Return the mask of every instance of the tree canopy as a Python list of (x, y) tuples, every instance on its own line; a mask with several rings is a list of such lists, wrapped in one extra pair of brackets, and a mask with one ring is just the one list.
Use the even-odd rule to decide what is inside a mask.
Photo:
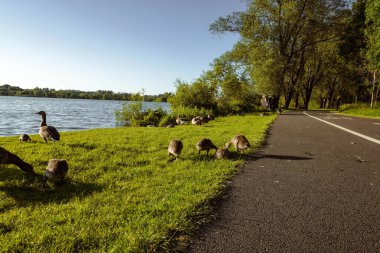
[[(214, 60), (210, 70), (206, 71), (193, 83), (186, 86), (187, 91), (181, 86), (177, 86), (176, 104), (186, 101), (183, 105), (214, 108), (219, 111), (246, 112), (258, 106), (261, 95), (268, 95), (278, 97), (282, 107), (286, 108), (293, 106), (307, 109), (310, 103), (324, 107), (337, 107), (343, 102), (347, 103), (373, 100), (376, 103), (380, 88), (376, 76), (380, 67), (380, 26), (380, 2), (376, 0), (252, 0), (247, 2), (247, 10), (242, 12), (234, 12), (224, 17), (220, 17), (208, 27), (212, 33), (222, 34), (227, 32), (240, 34), (240, 39), (231, 50)], [(190, 89), (196, 89), (198, 94), (202, 93), (201, 86), (208, 102), (202, 101), (201, 95), (197, 100)], [(186, 96), (180, 95), (186, 92)]]

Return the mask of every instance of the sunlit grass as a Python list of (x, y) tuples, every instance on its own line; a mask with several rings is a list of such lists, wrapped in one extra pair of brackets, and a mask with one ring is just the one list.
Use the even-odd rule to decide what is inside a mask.
[[(61, 133), (61, 141), (55, 144), (46, 145), (38, 135), (31, 136), (34, 142), (30, 143), (18, 143), (18, 137), (0, 137), (0, 145), (33, 165), (38, 175), (32, 178), (13, 165), (0, 165), (0, 251), (9, 252), (100, 252), (104, 251), (129, 252), (164, 251), (186, 241), (186, 235), (207, 218), (208, 206), (207, 201), (218, 196), (226, 182), (236, 171), (236, 166), (243, 163), (243, 157), (233, 152), (233, 158), (229, 160), (216, 160), (212, 157), (198, 156), (195, 143), (203, 137), (211, 138), (216, 145), (220, 147), (236, 134), (245, 134), (256, 148), (264, 139), (265, 133), (274, 116), (261, 117), (249, 115), (219, 118), (203, 126), (180, 126), (173, 128), (120, 128)], [(41, 188), (42, 176), (48, 162), (52, 158), (66, 159), (69, 164), (69, 171), (64, 186), (54, 187), (50, 182), (46, 188)], [(167, 154), (167, 147), (171, 139), (181, 139), (184, 144), (184, 149), (179, 159), (172, 162)]]
[(380, 118), (380, 107), (378, 106), (374, 108), (369, 108), (371, 107), (367, 104), (356, 103), (358, 104), (353, 104), (345, 105), (340, 108), (339, 113), (347, 114), (348, 115), (364, 117), (373, 118)]

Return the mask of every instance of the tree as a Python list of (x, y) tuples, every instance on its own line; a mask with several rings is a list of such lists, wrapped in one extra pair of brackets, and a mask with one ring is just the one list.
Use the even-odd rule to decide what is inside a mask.
[(376, 0), (368, 0), (365, 13), (366, 17), (365, 23), (366, 23), (365, 35), (367, 44), (365, 55), (368, 65), (369, 70), (372, 74), (373, 78), (372, 78), (371, 101), (371, 107), (376, 106), (378, 96), (380, 88), (380, 81), (376, 88), (376, 82), (378, 82), (376, 78), (376, 74), (380, 72), (380, 2)]
[(168, 99), (169, 103), (174, 107), (188, 107), (193, 108), (195, 107), (199, 109), (201, 108), (212, 109), (216, 106), (214, 94), (215, 94), (215, 90), (211, 86), (205, 83), (200, 77), (191, 84), (185, 82), (177, 79), (175, 86), (176, 86), (176, 94)]
[(242, 36), (241, 42), (245, 47), (250, 49), (248, 65), (251, 65), (251, 77), (255, 82), (257, 91), (278, 96), (282, 94), (287, 98), (289, 104), (302, 70), (304, 62), (304, 51), (308, 48), (320, 43), (334, 41), (338, 38), (333, 29), (336, 29), (335, 20), (344, 8), (344, 1), (310, 0), (256, 0), (250, 2), (248, 11), (241, 13), (235, 13), (225, 18), (220, 18), (210, 26), (211, 31), (219, 33), (239, 31)]
[(357, 0), (352, 5), (351, 9), (347, 14), (347, 18), (344, 22), (344, 29), (339, 47), (339, 55), (342, 59), (342, 63), (345, 64), (346, 70), (345, 74), (346, 76), (346, 84), (351, 87), (351, 86), (355, 87), (352, 102), (367, 101), (368, 99), (368, 88), (366, 82), (368, 73), (362, 52), (366, 47), (366, 43), (364, 35), (365, 23), (365, 12), (366, 0)]

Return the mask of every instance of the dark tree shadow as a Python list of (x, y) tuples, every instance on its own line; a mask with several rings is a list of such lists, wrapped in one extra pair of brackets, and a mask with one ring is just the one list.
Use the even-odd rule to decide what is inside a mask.
[(14, 208), (15, 206), (20, 207), (25, 206), (45, 204), (54, 202), (57, 203), (67, 203), (73, 198), (83, 198), (96, 192), (100, 192), (105, 186), (95, 183), (89, 183), (73, 181), (68, 177), (64, 179), (63, 185), (55, 185), (52, 183), (48, 182), (44, 188), (42, 185), (42, 175), (36, 175), (31, 177), (24, 177), (17, 181), (11, 180), (0, 187), (0, 191), (13, 198), (17, 203), (15, 204), (0, 206), (0, 213), (8, 209)]

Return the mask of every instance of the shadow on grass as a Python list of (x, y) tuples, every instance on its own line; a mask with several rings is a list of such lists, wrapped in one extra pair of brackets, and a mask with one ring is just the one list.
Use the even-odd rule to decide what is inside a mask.
[(62, 185), (56, 186), (49, 181), (44, 188), (42, 185), (42, 175), (28, 176), (27, 175), (22, 178), (19, 177), (18, 180), (0, 180), (6, 183), (0, 186), (0, 192), (2, 192), (16, 201), (16, 203), (2, 206), (0, 212), (16, 207), (28, 206), (30, 205), (54, 203), (67, 203), (73, 198), (83, 198), (96, 192), (99, 192), (103, 190), (104, 186), (96, 183), (89, 183), (73, 181), (66, 177)]

